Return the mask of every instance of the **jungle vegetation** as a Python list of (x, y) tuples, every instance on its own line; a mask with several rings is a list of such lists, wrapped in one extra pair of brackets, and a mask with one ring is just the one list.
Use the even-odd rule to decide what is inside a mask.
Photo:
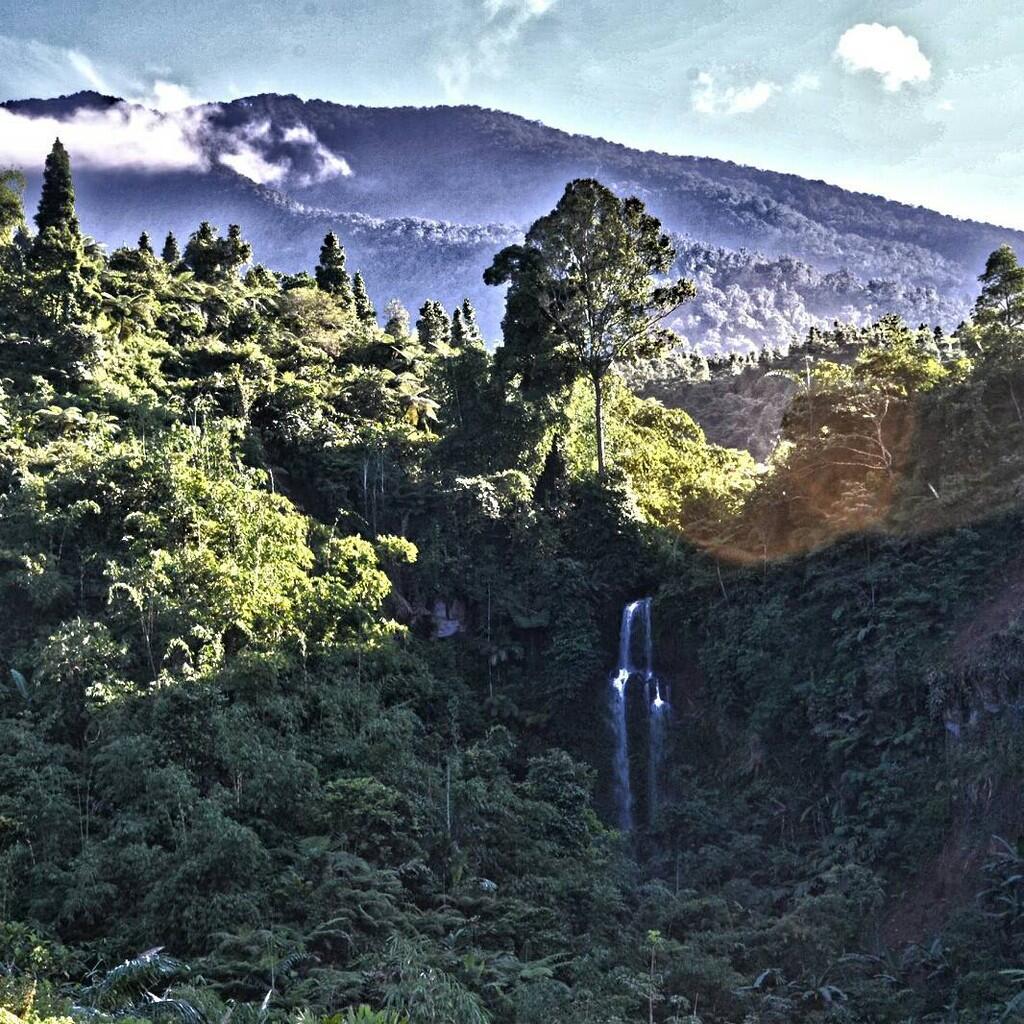
[[(0, 988), (2, 1024), (177, 1020), (186, 1024), (541, 1024), (1005, 1021), (1024, 1019), (1024, 850), (1021, 823), (1024, 548), (1024, 273), (1009, 246), (993, 252), (982, 272), (974, 315), (952, 336), (887, 315), (872, 326), (816, 329), (786, 359), (766, 352), (759, 369), (791, 388), (779, 439), (766, 459), (710, 443), (692, 417), (627, 387), (668, 340), (649, 333), (694, 287), (662, 278), (674, 255), (651, 210), (581, 180), (519, 246), (497, 253), (488, 280), (509, 283), (502, 345), (488, 349), (469, 301), (450, 310), (427, 296), (416, 315), (371, 295), (333, 232), (300, 274), (261, 266), (241, 227), (201, 223), (190, 237), (103, 251), (78, 225), (70, 160), (55, 144), (32, 227), (25, 221), (17, 175), (0, 176)], [(622, 603), (652, 594), (658, 669), (672, 689), (665, 799), (627, 835), (609, 825), (606, 694)], [(696, 375), (727, 369), (686, 356)], [(597, 274), (603, 313), (586, 303)], [(609, 215), (581, 214), (584, 198)]]

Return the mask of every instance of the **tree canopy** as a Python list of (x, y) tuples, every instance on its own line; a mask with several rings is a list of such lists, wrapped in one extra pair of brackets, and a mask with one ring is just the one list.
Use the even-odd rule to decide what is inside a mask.
[[(311, 270), (283, 274), (256, 263), (240, 228), (199, 224), (181, 258), (172, 235), (157, 260), (146, 235), (107, 254), (78, 229), (69, 164), (57, 149), (37, 233), (0, 234), (0, 857), (0, 1016), (4, 1023), (361, 1024), (698, 1024), (894, 1024), (1014, 1020), (1024, 1002), (1024, 872), (1019, 844), (1021, 624), (1024, 350), (1016, 344), (1017, 257), (1000, 251), (988, 260), (975, 319), (950, 335), (894, 317), (819, 326), (790, 348), (744, 356), (680, 352), (660, 361), (662, 313), (691, 289), (666, 281), (671, 248), (641, 204), (580, 181), (522, 245), (497, 254), (488, 276), (509, 282), (504, 346), (488, 349), (471, 305), (424, 300), (414, 330), (402, 305), (387, 301), (385, 327), (340, 289), (341, 239), (306, 255)], [(611, 754), (623, 610), (649, 596), (651, 655), (625, 651), (641, 667), (622, 688), (624, 770), (633, 794), (632, 829), (620, 830)], [(779, 411), (767, 456), (710, 443), (703, 426)]]
[[(594, 179), (580, 179), (570, 182), (554, 210), (531, 225), (524, 245), (503, 250), (485, 274), (487, 284), (509, 283), (518, 316), (525, 316), (525, 322), (507, 321), (504, 340), (513, 366), (522, 358), (528, 373), (538, 356), (544, 363), (564, 366), (590, 379), (594, 390), (597, 463), (601, 476), (605, 470), (602, 400), (602, 383), (612, 366), (655, 356), (671, 345), (671, 335), (660, 325), (668, 315), (696, 293), (693, 283), (686, 280), (659, 283), (654, 277), (669, 272), (676, 254), (660, 223), (636, 197), (621, 199)], [(549, 351), (532, 352), (538, 344)]]

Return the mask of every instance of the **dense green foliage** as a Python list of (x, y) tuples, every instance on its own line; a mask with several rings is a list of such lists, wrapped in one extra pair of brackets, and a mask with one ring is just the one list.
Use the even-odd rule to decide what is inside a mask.
[(553, 212), (533, 223), (523, 244), (502, 249), (483, 277), (488, 284), (509, 284), (512, 314), (503, 321), (505, 365), (519, 372), (532, 370), (538, 357), (560, 377), (571, 379), (582, 375), (590, 381), (594, 394), (595, 444), (599, 476), (605, 473), (603, 397), (605, 379), (611, 369), (666, 350), (675, 336), (659, 325), (696, 291), (691, 281), (658, 283), (653, 275), (667, 273), (676, 255), (660, 223), (635, 196), (624, 201), (594, 179), (580, 179), (570, 182)]
[[(199, 225), (180, 258), (173, 238), (156, 258), (148, 239), (106, 255), (76, 228), (70, 172), (58, 151), (39, 233), (0, 236), (0, 858), (0, 999), (6, 1024), (47, 1018), (387, 1024), (543, 1024), (995, 1021), (1019, 1012), (1024, 931), (1019, 839), (1021, 630), (1014, 601), (1024, 583), (1020, 549), (1024, 364), (1018, 324), (987, 314), (998, 273), (1004, 310), (1020, 299), (1012, 252), (987, 270), (978, 318), (948, 343), (895, 318), (810, 339), (771, 461), (712, 445), (687, 413), (639, 398), (611, 371), (602, 376), (609, 468), (600, 476), (590, 378), (550, 370), (550, 348), (486, 351), (469, 302), (451, 311), (427, 299), (416, 324), (393, 302), (382, 330), (360, 276), (350, 283), (340, 240), (328, 234), (312, 274), (280, 276), (256, 264), (241, 229)], [(653, 592), (658, 669), (673, 693), (666, 776), (657, 814), (641, 798), (635, 835), (610, 828), (605, 691), (623, 602)], [(509, 295), (516, 331), (544, 320), (527, 286)], [(634, 721), (633, 774), (643, 776), (646, 752)]]

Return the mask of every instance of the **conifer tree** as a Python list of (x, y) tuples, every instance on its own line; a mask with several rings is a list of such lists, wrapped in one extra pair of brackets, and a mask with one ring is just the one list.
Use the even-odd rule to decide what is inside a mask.
[(334, 296), (346, 306), (351, 305), (353, 301), (352, 283), (346, 268), (346, 254), (335, 232), (329, 232), (324, 239), (320, 251), (320, 258), (314, 272), (318, 288)]
[(162, 249), (161, 256), (164, 263), (172, 267), (177, 265), (181, 259), (181, 253), (175, 236), (172, 232), (168, 232)]
[(143, 231), (139, 238), (137, 247), (139, 252), (145, 255), (154, 256), (155, 254), (151, 243), (149, 234), (147, 232)]
[(75, 209), (75, 195), (69, 155), (58, 137), (45, 161), (40, 200), (35, 220), (40, 233), (50, 228), (68, 232), (76, 236), (81, 232)]
[(453, 313), (451, 323), (451, 343), (453, 348), (461, 349), (465, 343), (466, 339), (466, 332), (461, 308), (457, 307)]
[(355, 311), (360, 322), (369, 325), (376, 325), (377, 321), (376, 311), (366, 289), (365, 282), (360, 272), (356, 271), (353, 281), (353, 298)]
[[(28, 256), (28, 262), (34, 278), (32, 285), (39, 298), (38, 309), (42, 315), (35, 327), (42, 333), (61, 332), (73, 325), (86, 323), (99, 306), (95, 261), (87, 256), (75, 208), (75, 195), (69, 156), (58, 138), (45, 162), (40, 201), (35, 218), (38, 229)], [(77, 357), (69, 352), (68, 363), (75, 362)]]
[(435, 351), (450, 345), (452, 340), (451, 327), (451, 322), (443, 306), (435, 300), (427, 300), (420, 310), (420, 317), (416, 323), (418, 338), (424, 348)]
[(184, 251), (183, 262), (192, 271), (197, 280), (208, 282), (214, 280), (219, 272), (221, 252), (217, 244), (218, 240), (216, 230), (209, 221), (204, 220), (190, 237)]
[(469, 344), (483, 344), (483, 338), (479, 328), (475, 309), (468, 298), (464, 298), (461, 307), (461, 318), (463, 323), (463, 327), (465, 342)]
[(228, 234), (221, 244), (222, 256), (221, 262), (224, 273), (233, 274), (251, 261), (253, 254), (252, 245), (242, 237), (240, 225), (230, 224)]
[(234, 274), (252, 258), (252, 246), (242, 237), (239, 225), (230, 225), (227, 237), (219, 238), (216, 229), (207, 221), (203, 221), (197, 230), (191, 235), (184, 254), (184, 262), (193, 272), (197, 280), (209, 283)]
[(483, 340), (478, 327), (475, 310), (468, 298), (452, 313), (451, 344), (458, 349), (483, 346)]

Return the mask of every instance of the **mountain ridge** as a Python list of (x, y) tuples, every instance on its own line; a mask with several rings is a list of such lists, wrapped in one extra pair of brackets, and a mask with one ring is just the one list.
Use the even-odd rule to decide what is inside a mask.
[[(202, 152), (206, 168), (184, 172), (95, 168), (76, 162), (83, 225), (102, 242), (120, 244), (144, 229), (187, 235), (202, 216), (240, 224), (256, 246), (256, 258), (277, 269), (292, 271), (312, 267), (323, 232), (359, 228), (361, 239), (344, 239), (354, 264), (362, 266), (379, 305), (394, 295), (415, 310), (429, 296), (453, 305), (468, 295), (478, 306), (487, 336), (497, 337), (502, 310), (502, 292), (482, 286), (481, 275), (494, 251), (520, 236), (525, 226), (554, 205), (567, 179), (596, 176), (618, 192), (638, 194), (681, 244), (675, 273), (693, 273), (698, 264), (714, 287), (686, 311), (684, 339), (691, 344), (722, 348), (783, 347), (815, 325), (840, 316), (865, 321), (891, 311), (951, 328), (968, 314), (985, 256), (1005, 240), (1024, 249), (1024, 232), (794, 175), (714, 158), (638, 150), (613, 141), (574, 133), (508, 112), (472, 105), (373, 107), (266, 92), (159, 115), (192, 118), (192, 142)], [(27, 117), (70, 118), (84, 107), (101, 112), (128, 102), (93, 91), (55, 98), (5, 101), (0, 108)], [(765, 302), (757, 279), (739, 282), (729, 265), (736, 254), (754, 264), (774, 264), (770, 305), (784, 313), (757, 318)], [(840, 275), (833, 302), (829, 288), (808, 299), (806, 277)], [(754, 320), (745, 324), (723, 314), (739, 293)], [(35, 187), (39, 171), (28, 168)]]

